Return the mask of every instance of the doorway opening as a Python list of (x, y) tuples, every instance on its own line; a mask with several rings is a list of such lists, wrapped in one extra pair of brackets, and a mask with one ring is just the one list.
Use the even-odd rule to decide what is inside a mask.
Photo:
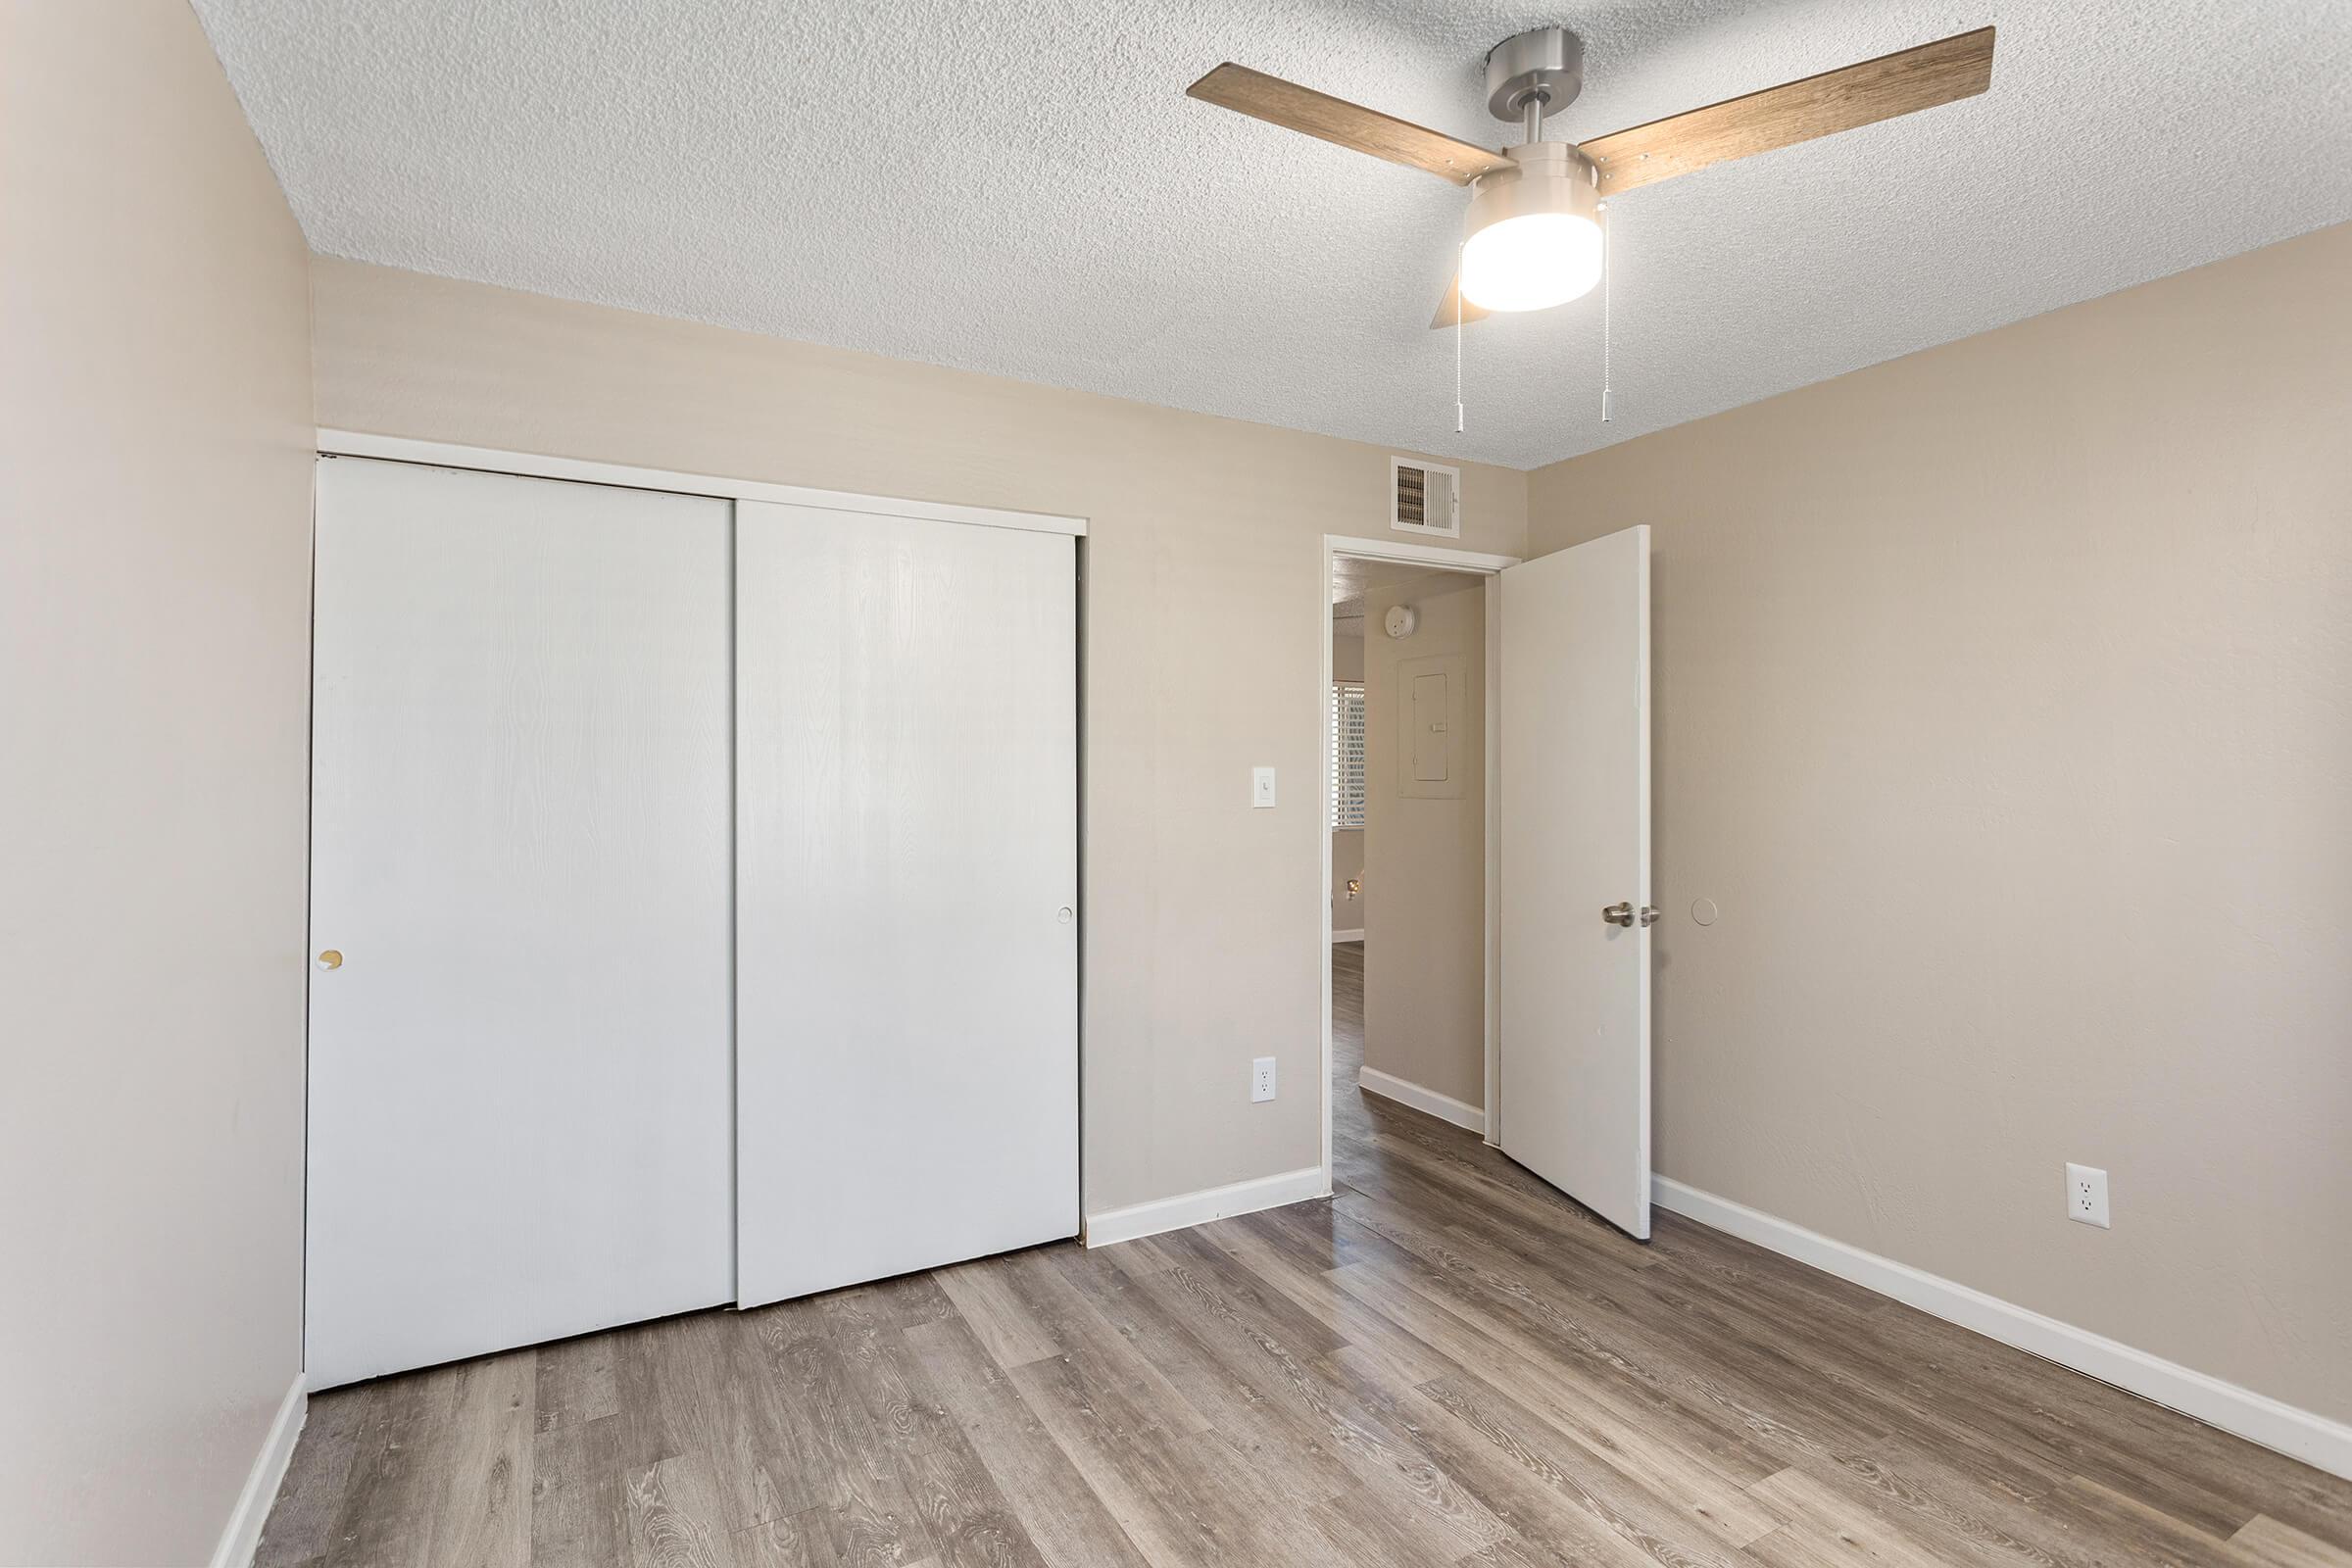
[(1492, 647), (1496, 634), (1494, 574), (1512, 559), (1336, 536), (1327, 540), (1322, 688), (1324, 876), (1324, 1155), (1327, 1172), (1345, 1162), (1370, 1131), (1362, 1097), (1370, 1093), (1494, 1139), (1494, 961)]
[[(1390, 1143), (1377, 1118), (1418, 1143), (1409, 1119), (1377, 1116), (1367, 1094), (1475, 1130), (1510, 1161), (1639, 1240), (1650, 1233), (1650, 975), (1652, 906), (1649, 867), (1649, 532), (1640, 523), (1530, 562), (1327, 535), (1319, 605), (1327, 819), (1317, 899), (1322, 933), (1364, 931), (1355, 967), (1340, 971), (1341, 1001), (1360, 970), (1362, 1064), (1335, 1083), (1334, 1005), (1334, 964), (1323, 959), (1324, 1173), (1334, 1174), (1334, 1104), (1348, 1103), (1370, 1136), (1348, 1152), (1374, 1165)], [(1334, 685), (1337, 621), (1353, 619), (1363, 631), (1361, 758), (1345, 755), (1352, 699)], [(1340, 807), (1359, 762), (1364, 801), (1361, 877), (1333, 864)], [(1485, 579), (1463, 594), (1450, 579), (1460, 573)]]

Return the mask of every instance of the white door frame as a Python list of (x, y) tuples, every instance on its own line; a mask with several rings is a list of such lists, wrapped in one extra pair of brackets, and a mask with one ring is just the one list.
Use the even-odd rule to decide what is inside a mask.
[(1486, 577), (1484, 894), (1484, 1139), (1494, 1146), (1499, 1138), (1498, 1072), (1497, 840), (1498, 650), (1500, 604), (1497, 573), (1520, 563), (1522, 558), (1397, 541), (1325, 534), (1316, 612), (1320, 633), (1319, 681), (1317, 691), (1319, 784), (1315, 814), (1321, 871), (1317, 891), (1321, 1009), (1320, 1063), (1321, 1164), (1324, 1194), (1333, 1191), (1332, 1001), (1330, 952), (1333, 928), (1331, 913), (1331, 834), (1329, 811), (1335, 764), (1328, 716), (1331, 698), (1333, 618), (1330, 587), (1334, 561), (1342, 558), (1418, 564)]

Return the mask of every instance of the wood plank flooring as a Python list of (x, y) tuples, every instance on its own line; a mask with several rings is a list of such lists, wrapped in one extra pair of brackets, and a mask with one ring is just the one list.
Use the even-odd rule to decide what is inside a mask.
[(1338, 1197), (1095, 1251), (1059, 1246), (754, 1311), (703, 1313), (318, 1395), (263, 1541), (264, 1568), (430, 1564), (464, 1568), (828, 1568), (834, 1564), (1168, 1568), (1172, 1565), (1814, 1568), (1830, 1564), (2352, 1568), (2352, 1486), (1666, 1213), (1650, 1247), (1631, 1243), (1457, 1129), (1359, 1094), (1361, 946), (1335, 949)]

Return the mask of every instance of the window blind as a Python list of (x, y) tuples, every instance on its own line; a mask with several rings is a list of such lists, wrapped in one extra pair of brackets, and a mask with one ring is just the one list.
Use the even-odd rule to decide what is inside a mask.
[(1364, 823), (1367, 777), (1365, 758), (1366, 727), (1364, 686), (1358, 682), (1333, 682), (1330, 713), (1332, 769), (1331, 780), (1330, 824), (1333, 829), (1362, 828)]

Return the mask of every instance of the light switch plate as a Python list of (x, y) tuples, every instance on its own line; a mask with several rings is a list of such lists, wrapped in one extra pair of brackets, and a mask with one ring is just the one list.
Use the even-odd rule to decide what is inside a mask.
[(1251, 805), (1253, 808), (1270, 808), (1276, 806), (1276, 781), (1275, 768), (1268, 766), (1259, 766), (1252, 769), (1251, 793)]

